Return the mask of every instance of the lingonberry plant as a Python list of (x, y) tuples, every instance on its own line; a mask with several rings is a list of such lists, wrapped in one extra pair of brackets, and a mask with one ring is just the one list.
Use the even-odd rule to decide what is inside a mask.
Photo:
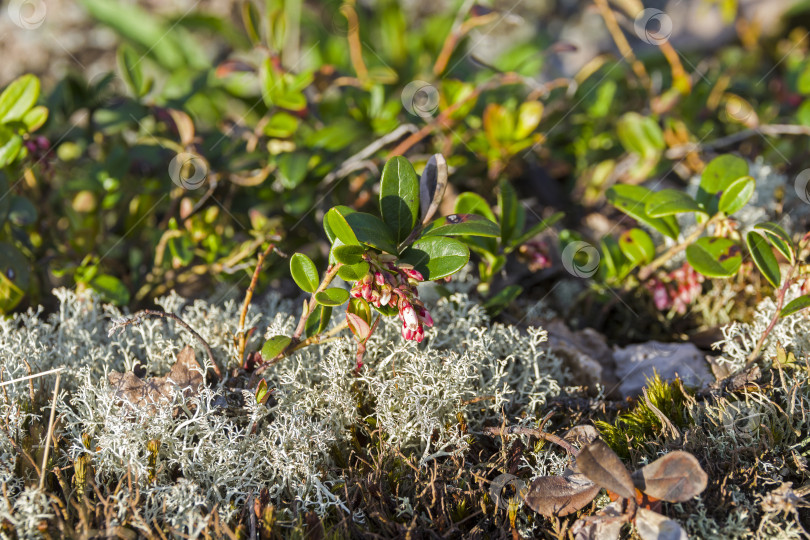
[[(425, 328), (433, 325), (432, 317), (419, 297), (418, 284), (448, 278), (466, 265), (470, 256), (468, 246), (451, 236), (498, 237), (501, 233), (499, 226), (485, 217), (472, 213), (451, 215), (432, 220), (442, 198), (447, 181), (447, 166), (443, 157), (437, 153), (428, 162), (420, 179), (408, 160), (403, 157), (394, 157), (386, 163), (382, 173), (379, 205), (381, 218), (340, 205), (330, 209), (324, 216), (323, 227), (331, 245), (327, 270), (321, 278), (314, 262), (301, 252), (291, 256), (290, 270), (295, 283), (311, 296), (304, 304), (297, 328), (291, 336), (278, 335), (270, 338), (261, 350), (266, 367), (302, 347), (328, 339), (346, 328), (350, 329), (358, 344), (357, 361), (359, 370), (369, 337), (373, 334), (381, 316), (399, 316), (402, 323), (402, 338), (422, 342)], [(326, 331), (333, 309), (346, 304), (345, 322)], [(336, 276), (351, 285), (352, 290), (331, 286)]]
[[(804, 262), (810, 247), (810, 233), (805, 235), (797, 242), (778, 224), (770, 222), (757, 223), (743, 236), (736, 221), (731, 217), (747, 205), (755, 189), (755, 180), (749, 174), (749, 165), (742, 158), (731, 155), (721, 155), (710, 162), (703, 171), (695, 198), (682, 190), (666, 189), (656, 192), (642, 186), (618, 184), (607, 191), (607, 200), (635, 220), (675, 242), (669, 247), (658, 250), (651, 235), (639, 228), (629, 229), (617, 239), (609, 236), (602, 239), (602, 279), (608, 283), (632, 282), (631, 273), (638, 268), (636, 276), (651, 292), (658, 310), (672, 310), (683, 315), (690, 303), (701, 295), (703, 276), (710, 278), (731, 278), (743, 269), (743, 241), (755, 266), (774, 290), (777, 310), (748, 359), (748, 365), (756, 360), (770, 332), (780, 318), (789, 316), (810, 306), (810, 295), (804, 294), (785, 305), (785, 297), (791, 285), (805, 282), (810, 276), (810, 267)], [(693, 229), (682, 240), (678, 214), (693, 214), (695, 221)], [(672, 258), (685, 251), (686, 264), (669, 273), (659, 270)]]

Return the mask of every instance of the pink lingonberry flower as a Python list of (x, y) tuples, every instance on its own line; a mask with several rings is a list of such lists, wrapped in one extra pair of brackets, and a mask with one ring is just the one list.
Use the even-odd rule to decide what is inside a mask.
[(652, 294), (654, 304), (659, 311), (666, 311), (672, 309), (679, 314), (685, 314), (689, 305), (697, 299), (702, 291), (703, 276), (696, 272), (688, 263), (684, 263), (682, 267), (648, 281), (646, 285)]

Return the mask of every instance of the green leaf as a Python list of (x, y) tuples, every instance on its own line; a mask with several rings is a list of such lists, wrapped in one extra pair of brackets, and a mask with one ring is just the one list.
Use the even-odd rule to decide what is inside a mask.
[(512, 186), (508, 181), (505, 180), (500, 183), (500, 187), (498, 197), (498, 202), (500, 214), (501, 238), (504, 245), (508, 244), (511, 239), (522, 230), (525, 222), (525, 212), (520, 203), (516, 192)]
[(37, 221), (37, 209), (29, 199), (19, 196), (13, 196), (11, 198), (8, 218), (15, 226), (22, 227), (30, 225)]
[(308, 155), (303, 152), (286, 153), (279, 157), (278, 162), (278, 176), (281, 183), (286, 189), (293, 189), (300, 185), (306, 176), (309, 159)]
[(148, 90), (148, 85), (144, 78), (142, 68), (142, 58), (133, 48), (126, 44), (122, 44), (118, 49), (117, 54), (117, 59), (119, 70), (123, 79), (136, 98), (144, 97)]
[(393, 232), (396, 244), (403, 242), (413, 230), (416, 225), (419, 214), (419, 180), (413, 167), (407, 159), (401, 156), (397, 156), (388, 160), (383, 168), (380, 190), (380, 209), (383, 220)]
[(369, 262), (362, 261), (352, 265), (345, 264), (338, 268), (337, 274), (342, 280), (349, 282), (353, 282), (363, 278), (369, 271), (370, 267)]
[(601, 242), (601, 261), (605, 263), (600, 265), (601, 278), (605, 280), (617, 279), (621, 279), (633, 268), (622, 251), (617, 240), (611, 236), (605, 236)]
[(780, 313), (780, 317), (784, 318), (810, 307), (810, 295), (804, 295), (797, 298), (790, 302), (782, 309)]
[(296, 284), (304, 291), (310, 293), (314, 293), (317, 289), (320, 282), (320, 278), (316, 267), (312, 260), (306, 255), (299, 253), (295, 253), (290, 260), (290, 268), (291, 274)]
[(394, 241), (390, 228), (380, 219), (370, 214), (361, 212), (354, 212), (344, 216), (346, 221), (354, 233), (358, 241), (373, 248), (393, 254), (397, 254), (397, 246)]
[(8, 243), (0, 242), (0, 251), (3, 255), (0, 259), (0, 313), (7, 313), (17, 306), (24, 297), (30, 283), (31, 269), (27, 259), (15, 246)]
[(319, 305), (315, 306), (313, 312), (309, 315), (305, 324), (305, 333), (307, 337), (311, 337), (315, 335), (319, 334), (325, 330), (331, 318), (333, 308), (330, 306)]
[(339, 306), (347, 301), (350, 297), (349, 292), (344, 289), (334, 288), (328, 288), (323, 291), (318, 292), (315, 296), (315, 299), (319, 304), (327, 306)]
[(780, 225), (770, 222), (764, 222), (754, 226), (754, 229), (763, 231), (767, 236), (768, 239), (781, 254), (793, 264), (795, 263), (795, 249), (792, 240), (786, 231)]
[(698, 272), (708, 277), (715, 278), (725, 278), (733, 276), (741, 266), (742, 258), (739, 246), (734, 242), (726, 238), (718, 237), (703, 237), (687, 247), (686, 252), (687, 261)]
[(46, 106), (36, 106), (23, 115), (22, 121), (25, 125), (28, 132), (30, 133), (35, 131), (44, 125), (48, 118), (49, 112)]
[(673, 189), (665, 189), (652, 194), (648, 199), (645, 206), (645, 213), (651, 217), (661, 217), (674, 214), (692, 212), (698, 212), (705, 213), (701, 206), (690, 196), (686, 193), (682, 191)]
[(665, 147), (663, 133), (657, 122), (652, 118), (643, 116), (635, 112), (625, 113), (619, 120), (616, 129), (617, 135), (622, 145), (628, 152), (638, 154), (647, 159), (656, 157)]
[(354, 265), (359, 263), (363, 260), (362, 257), (366, 250), (367, 249), (360, 245), (340, 245), (333, 248), (332, 252), (334, 255), (335, 260), (346, 265)]
[(755, 264), (762, 274), (774, 288), (778, 288), (781, 281), (781, 274), (779, 265), (773, 253), (770, 243), (761, 235), (754, 231), (749, 231), (746, 236), (746, 243)]
[(333, 243), (335, 238), (337, 238), (346, 245), (360, 245), (356, 235), (348, 223), (345, 216), (350, 214), (346, 213), (342, 208), (334, 207), (327, 212), (324, 218), (324, 228), (328, 236)]
[(749, 174), (749, 167), (745, 160), (734, 155), (726, 154), (713, 159), (705, 168), (702, 174), (696, 200), (708, 210), (711, 216), (718, 211), (716, 194), (725, 190), (735, 181)]
[(731, 183), (722, 193), (719, 200), (718, 207), (719, 211), (723, 212), (727, 215), (731, 215), (744, 207), (750, 199), (754, 192), (755, 186), (755, 180), (750, 176), (744, 176)]
[(622, 252), (634, 265), (646, 264), (653, 260), (655, 253), (655, 246), (650, 236), (645, 231), (635, 228), (624, 232), (619, 239), (619, 245)]
[(523, 293), (523, 288), (517, 285), (509, 285), (485, 301), (483, 305), (489, 315), (493, 317), (498, 315), (505, 307), (516, 300)]
[(14, 162), (23, 146), (23, 139), (20, 135), (14, 134), (0, 147), (0, 169), (7, 166)]
[(437, 219), (427, 225), (421, 234), (421, 237), (434, 236), (447, 236), (468, 235), (473, 236), (496, 237), (500, 235), (500, 229), (497, 224), (481, 216), (474, 214), (451, 214), (451, 215)]
[(265, 379), (261, 379), (257, 387), (255, 394), (255, 399), (258, 404), (263, 404), (269, 396), (269, 390), (268, 385)]
[(522, 235), (512, 241), (509, 251), (531, 239), (557, 222), (566, 215), (562, 212), (556, 212), (555, 214), (531, 227)]
[(39, 96), (40, 88), (40, 80), (35, 76), (30, 74), (26, 74), (12, 81), (0, 95), (0, 123), (7, 123), (22, 120), (23, 116), (34, 106)]
[(459, 241), (445, 237), (426, 237), (418, 240), (408, 249), (404, 253), (400, 260), (411, 265), (424, 276), (425, 280), (436, 280), (453, 274), (462, 268), (468, 262), (470, 255), (468, 248)]
[(92, 279), (88, 283), (92, 289), (96, 291), (101, 299), (106, 302), (112, 303), (119, 306), (125, 305), (129, 303), (130, 295), (125, 285), (117, 278), (110, 275), (102, 274), (96, 276)]
[(652, 191), (642, 186), (621, 184), (613, 186), (606, 192), (606, 197), (609, 202), (631, 217), (673, 239), (677, 239), (679, 228), (676, 220), (673, 216), (653, 217), (647, 214), (645, 208), (646, 203), (652, 195)]
[(263, 360), (268, 361), (279, 355), (291, 342), (291, 338), (283, 335), (276, 335), (267, 340), (263, 346), (261, 352)]
[(484, 198), (477, 194), (472, 192), (465, 192), (458, 196), (455, 203), (454, 212), (458, 214), (475, 214), (480, 215), (494, 222), (497, 222), (497, 218)]
[(372, 318), (371, 308), (367, 301), (362, 298), (351, 298), (347, 306), (347, 312), (358, 316), (370, 326)]

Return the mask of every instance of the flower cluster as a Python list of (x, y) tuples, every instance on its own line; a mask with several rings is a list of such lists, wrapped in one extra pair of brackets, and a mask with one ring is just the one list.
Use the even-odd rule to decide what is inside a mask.
[(386, 307), (397, 309), (403, 324), (402, 329), (402, 335), (404, 339), (420, 342), (424, 339), (424, 326), (433, 327), (433, 319), (418, 298), (417, 284), (425, 280), (421, 273), (411, 268), (398, 267), (393, 261), (383, 257), (375, 258), (367, 255), (366, 259), (370, 264), (370, 272), (355, 283), (351, 290), (351, 296), (355, 298), (363, 298), (378, 309)]
[(681, 267), (669, 273), (652, 278), (647, 282), (646, 286), (652, 294), (654, 303), (658, 310), (663, 311), (674, 309), (677, 313), (682, 315), (686, 313), (687, 306), (696, 300), (700, 294), (702, 289), (703, 276), (695, 271), (688, 263), (684, 263)]

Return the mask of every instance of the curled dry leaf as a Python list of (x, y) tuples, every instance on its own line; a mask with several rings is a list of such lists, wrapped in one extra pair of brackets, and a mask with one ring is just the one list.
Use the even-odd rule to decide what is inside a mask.
[(621, 504), (617, 501), (610, 504), (595, 514), (578, 520), (574, 525), (571, 531), (575, 540), (618, 540), (622, 526), (627, 522), (627, 518), (623, 513)]
[(562, 438), (572, 443), (576, 443), (580, 447), (584, 447), (591, 443), (595, 440), (599, 438), (599, 431), (593, 426), (585, 424), (575, 426), (568, 430)]
[(689, 540), (686, 533), (677, 522), (653, 511), (643, 508), (639, 508), (636, 513), (634, 524), (637, 532), (642, 540)]
[(564, 516), (577, 511), (589, 504), (602, 488), (580, 474), (571, 474), (567, 476), (548, 476), (540, 477), (532, 482), (525, 497), (526, 504), (533, 510), (545, 516)]
[(426, 164), (420, 179), (420, 208), (421, 212), (420, 216), (422, 224), (427, 224), (430, 220), (438, 208), (444, 194), (448, 179), (448, 172), (446, 160), (441, 154), (433, 154)]
[(691, 453), (680, 451), (674, 451), (662, 457), (633, 473), (632, 477), (635, 485), (638, 489), (655, 498), (671, 502), (686, 502), (702, 492), (707, 486), (708, 476), (702, 469), (697, 459)]
[(576, 463), (579, 470), (596, 484), (615, 493), (624, 498), (635, 500), (635, 488), (632, 477), (618, 456), (612, 451), (608, 445), (601, 440), (596, 440), (581, 450), (577, 456)]
[(166, 376), (141, 379), (131, 372), (121, 373), (113, 371), (108, 376), (109, 381), (113, 388), (114, 395), (121, 400), (139, 408), (145, 408), (153, 415), (157, 410), (157, 404), (162, 401), (169, 402), (175, 388), (182, 392), (187, 397), (196, 394), (203, 383), (203, 371), (196, 360), (194, 351), (189, 345), (178, 353), (176, 362)]

